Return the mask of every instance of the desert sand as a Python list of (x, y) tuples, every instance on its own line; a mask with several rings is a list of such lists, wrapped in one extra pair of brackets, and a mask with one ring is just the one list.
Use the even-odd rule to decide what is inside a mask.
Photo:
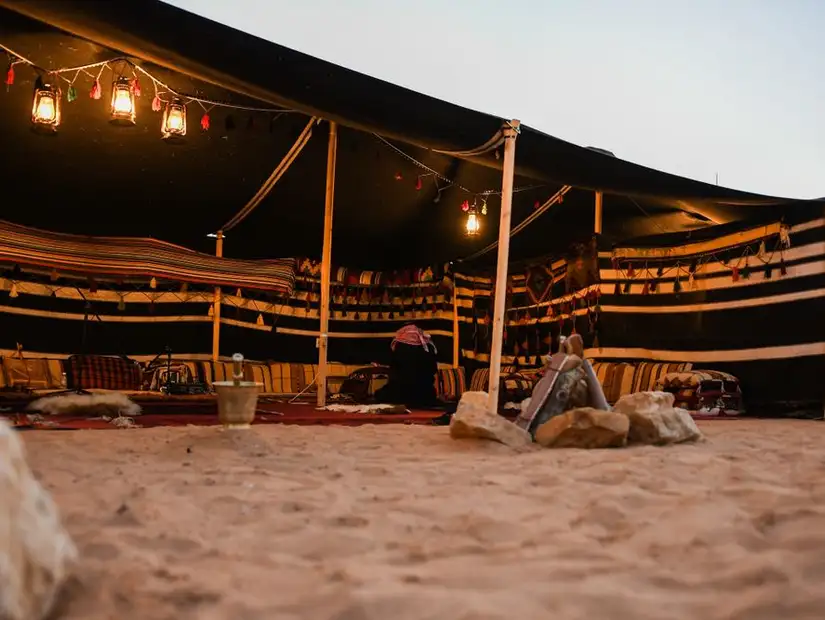
[(825, 618), (825, 424), (814, 421), (742, 421), (700, 423), (708, 442), (664, 448), (645, 447), (602, 451), (542, 450), (521, 454), (495, 443), (450, 440), (447, 427), (381, 426), (341, 427), (258, 426), (246, 432), (203, 427), (24, 433), (30, 464), (54, 497), (83, 557), (57, 617), (73, 619), (176, 619), (267, 620), (284, 618), (353, 620), (464, 619), (790, 619)]

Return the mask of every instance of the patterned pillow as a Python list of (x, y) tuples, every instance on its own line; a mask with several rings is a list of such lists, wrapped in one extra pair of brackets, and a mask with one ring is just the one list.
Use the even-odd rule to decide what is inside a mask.
[(442, 368), (437, 371), (435, 383), (436, 393), (439, 398), (451, 402), (458, 401), (466, 390), (466, 382), (464, 368), (459, 366), (458, 368)]

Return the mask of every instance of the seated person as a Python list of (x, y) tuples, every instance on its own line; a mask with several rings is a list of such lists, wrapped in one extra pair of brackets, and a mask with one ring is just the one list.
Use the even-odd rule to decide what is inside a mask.
[(437, 371), (436, 347), (432, 342), (431, 336), (413, 324), (408, 324), (400, 329), (392, 342), (387, 384), (375, 392), (376, 403), (402, 404), (408, 407), (431, 407), (437, 404), (435, 385), (435, 378)]

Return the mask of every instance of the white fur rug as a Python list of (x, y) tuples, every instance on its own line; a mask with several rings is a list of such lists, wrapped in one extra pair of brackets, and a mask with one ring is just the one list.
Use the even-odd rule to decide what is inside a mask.
[(76, 394), (68, 394), (43, 397), (29, 404), (27, 409), (49, 415), (70, 415), (94, 417), (117, 417), (122, 416), (131, 417), (140, 415), (141, 407), (135, 403), (124, 394), (119, 392), (108, 392), (106, 393)]
[(388, 412), (397, 413), (402, 412), (409, 413), (409, 410), (400, 405), (384, 404), (367, 404), (355, 405), (333, 404), (320, 409), (324, 410), (348, 413), (361, 413), (378, 414)]

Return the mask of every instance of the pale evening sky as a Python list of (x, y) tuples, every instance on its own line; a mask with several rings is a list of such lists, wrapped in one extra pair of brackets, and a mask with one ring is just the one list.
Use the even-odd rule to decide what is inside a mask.
[(578, 144), (607, 148), (622, 158), (662, 170), (713, 183), (718, 172), (720, 185), (774, 195), (811, 198), (825, 196), (825, 36), (825, 0), (454, 0), (230, 0), (169, 0), (172, 4), (277, 43), (464, 106), (521, 121), (547, 133)]

